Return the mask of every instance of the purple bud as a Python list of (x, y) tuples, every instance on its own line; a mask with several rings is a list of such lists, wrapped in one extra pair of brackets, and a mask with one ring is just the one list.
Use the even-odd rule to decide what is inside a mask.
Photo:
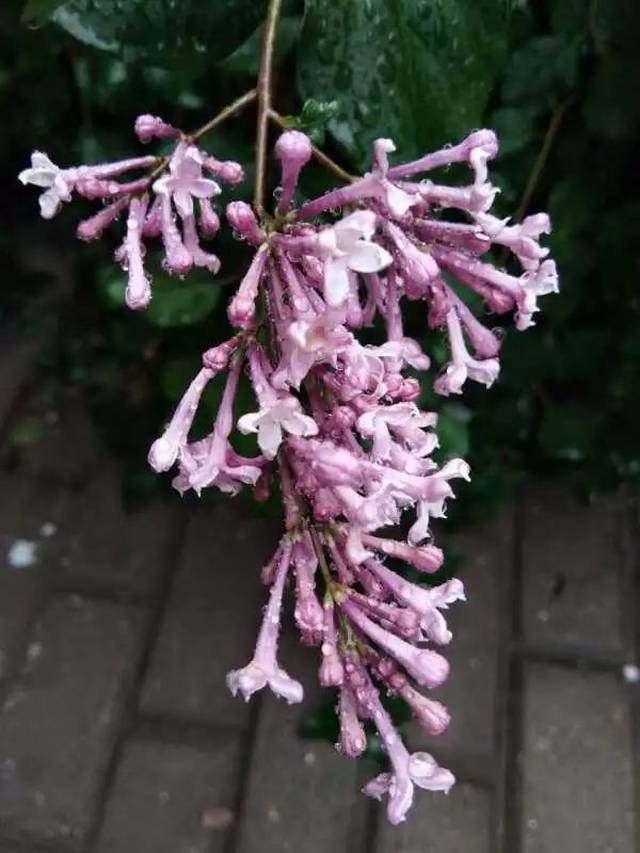
[(243, 181), (245, 176), (244, 171), (241, 165), (234, 161), (219, 161), (210, 155), (203, 158), (203, 166), (209, 171), (218, 177), (224, 182), (235, 185)]
[(76, 233), (79, 238), (85, 241), (91, 241), (100, 237), (104, 231), (120, 214), (127, 207), (128, 199), (124, 198), (116, 201), (105, 207), (94, 216), (79, 223), (77, 227)]
[(340, 726), (340, 744), (342, 752), (349, 757), (357, 758), (365, 751), (367, 743), (365, 732), (358, 718), (354, 696), (349, 687), (343, 686), (340, 692), (339, 708)]
[(199, 206), (200, 210), (199, 223), (200, 229), (204, 237), (213, 237), (218, 233), (220, 226), (220, 220), (209, 199), (199, 199)]
[(142, 143), (147, 143), (155, 138), (159, 139), (176, 138), (179, 136), (179, 131), (166, 123), (161, 118), (153, 116), (149, 114), (144, 114), (137, 117), (134, 127), (136, 135)]
[(299, 175), (302, 168), (312, 156), (312, 146), (310, 140), (305, 134), (295, 130), (288, 130), (281, 134), (275, 146), (276, 154), (281, 163), (282, 177), (281, 176), (282, 191), (276, 211), (281, 214), (286, 212), (289, 207), (297, 185)]
[(250, 205), (242, 201), (228, 203), (226, 210), (226, 218), (237, 233), (249, 242), (255, 245), (259, 245), (264, 242), (265, 235), (260, 226), (253, 210)]

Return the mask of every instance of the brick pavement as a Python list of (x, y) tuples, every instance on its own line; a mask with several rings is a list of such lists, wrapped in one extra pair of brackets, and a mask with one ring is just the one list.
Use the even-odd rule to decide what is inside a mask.
[[(249, 705), (230, 699), (223, 682), (225, 670), (248, 659), (264, 595), (255, 576), (278, 531), (243, 512), (236, 501), (188, 514), (177, 499), (128, 516), (119, 507), (114, 466), (97, 444), (80, 407), (69, 404), (36, 445), (0, 455), (0, 667), (0, 853), (325, 853), (633, 853), (639, 725), (638, 686), (622, 678), (623, 665), (637, 661), (638, 518), (633, 505), (617, 496), (590, 508), (577, 507), (564, 485), (532, 484), (516, 507), (486, 525), (457, 535), (470, 602), (454, 611), (453, 675), (438, 695), (450, 705), (454, 721), (448, 736), (432, 742), (411, 726), (407, 734), (413, 745), (430, 749), (457, 772), (460, 782), (449, 797), (420, 794), (410, 819), (399, 829), (386, 826), (380, 807), (357, 794), (364, 772), (325, 744), (297, 739), (299, 717), (316, 701), (314, 657), (287, 631), (282, 644), (287, 667), (304, 681), (310, 695), (304, 708), (291, 708), (265, 694)], [(17, 538), (35, 544), (33, 565), (11, 569), (7, 557)]]

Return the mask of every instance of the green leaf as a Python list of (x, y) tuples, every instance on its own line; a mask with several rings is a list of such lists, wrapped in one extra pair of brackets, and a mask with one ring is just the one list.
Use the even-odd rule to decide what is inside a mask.
[(217, 61), (230, 54), (251, 34), (265, 14), (267, 0), (218, 0), (204, 4), (196, 0), (182, 0), (175, 2), (155, 0), (71, 0), (53, 11), (51, 19), (80, 41), (102, 50), (123, 51), (128, 58), (161, 57), (165, 61), (176, 54), (187, 56), (194, 52)]
[(542, 447), (549, 455), (557, 459), (562, 459), (575, 462), (584, 459), (593, 445), (595, 440), (600, 421), (600, 415), (585, 407), (574, 405), (566, 405), (561, 407), (557, 405), (547, 410), (540, 429), (539, 440)]
[(513, 54), (508, 64), (502, 90), (504, 101), (508, 104), (544, 110), (551, 108), (572, 89), (577, 79), (579, 55), (582, 43), (580, 39), (561, 36), (543, 36), (532, 39)]
[(589, 25), (596, 51), (603, 56), (613, 56), (622, 52), (632, 55), (637, 52), (638, 39), (640, 38), (640, 6), (636, 0), (608, 0), (608, 2), (589, 2)]
[(64, 4), (65, 0), (28, 0), (23, 9), (21, 17), (21, 21), (25, 24), (35, 26), (41, 25), (48, 20), (56, 9)]
[(15, 447), (26, 447), (34, 444), (43, 438), (44, 428), (42, 421), (35, 417), (31, 416), (23, 416), (12, 426), (9, 436), (10, 444)]
[(469, 448), (468, 424), (471, 417), (469, 410), (463, 405), (458, 403), (446, 403), (440, 411), (436, 430), (440, 444), (437, 454), (440, 460), (467, 455)]
[(298, 732), (301, 737), (305, 739), (321, 740), (336, 743), (339, 737), (339, 728), (335, 708), (335, 701), (330, 701), (305, 716), (301, 721)]
[(492, 114), (489, 123), (496, 132), (500, 142), (500, 154), (508, 154), (521, 150), (534, 141), (534, 126), (535, 110), (527, 107), (507, 107), (498, 110)]
[[(263, 23), (249, 36), (250, 37), (220, 64), (221, 69), (229, 73), (236, 73), (257, 76), (259, 68), (264, 29)], [(292, 51), (299, 35), (302, 21), (300, 16), (279, 18), (274, 60), (276, 65), (280, 64)]]
[(284, 116), (283, 121), (285, 126), (306, 131), (316, 145), (323, 145), (325, 134), (329, 122), (339, 114), (339, 105), (337, 101), (321, 101), (311, 98), (304, 102), (302, 111), (299, 116)]
[(417, 156), (428, 148), (459, 138), (480, 124), (494, 81), (506, 54), (508, 24), (512, 5), (510, 0), (479, 0), (472, 4), (459, 0), (371, 0), (366, 3), (349, 0), (308, 0), (298, 54), (298, 87), (303, 98), (337, 99), (341, 113), (329, 123), (333, 134), (363, 168), (369, 163), (371, 142), (378, 136), (392, 137), (405, 158)]
[(168, 275), (166, 281), (160, 282), (155, 278), (152, 292), (153, 296), (145, 315), (151, 323), (162, 328), (168, 328), (192, 325), (201, 321), (211, 312), (219, 300), (220, 288), (213, 280), (209, 282), (183, 281), (172, 279)]
[(166, 397), (171, 400), (179, 400), (194, 377), (201, 365), (198, 358), (184, 356), (167, 362), (163, 367), (161, 377), (161, 387)]
[(591, 2), (591, 0), (554, 0), (550, 5), (551, 22), (554, 32), (558, 32), (572, 35), (579, 34), (586, 34), (589, 24), (590, 8), (593, 9), (597, 4)]
[(586, 124), (594, 132), (607, 139), (629, 139), (636, 134), (640, 125), (640, 103), (637, 97), (620, 98), (620, 93), (628, 87), (630, 82), (640, 80), (640, 57), (621, 54), (613, 56), (602, 61), (598, 66), (590, 84), (583, 107), (583, 113)]

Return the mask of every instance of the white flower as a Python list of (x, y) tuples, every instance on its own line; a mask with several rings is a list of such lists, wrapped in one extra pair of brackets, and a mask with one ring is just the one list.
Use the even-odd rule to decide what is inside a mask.
[(184, 216), (191, 216), (193, 212), (193, 197), (201, 199), (209, 198), (220, 193), (220, 186), (214, 181), (202, 177), (203, 156), (195, 146), (189, 146), (183, 143), (177, 147), (169, 166), (170, 173), (159, 179), (154, 183), (153, 188), (156, 193), (171, 196), (180, 214)]
[(521, 331), (533, 325), (532, 315), (538, 311), (537, 302), (537, 297), (558, 292), (558, 277), (556, 265), (553, 260), (545, 260), (540, 265), (537, 271), (523, 274), (520, 279), (522, 283), (522, 289), (517, 299), (518, 309), (516, 316), (516, 328)]
[(316, 435), (318, 431), (317, 425), (312, 418), (303, 414), (300, 404), (297, 399), (292, 396), (274, 397), (272, 404), (263, 407), (260, 411), (243, 415), (238, 422), (238, 428), (242, 433), (257, 432), (260, 449), (268, 459), (274, 459), (282, 439), (283, 430), (294, 435), (304, 437)]
[(500, 365), (498, 359), (490, 358), (479, 360), (472, 357), (466, 347), (459, 318), (455, 309), (449, 309), (446, 320), (452, 359), (441, 376), (434, 382), (434, 391), (445, 396), (461, 393), (464, 383), (470, 378), (489, 387), (494, 383), (500, 373)]
[[(433, 517), (440, 518), (445, 517), (445, 506), (446, 496), (430, 500), (422, 500), (418, 502), (417, 517), (408, 534), (408, 541), (413, 545), (417, 545), (429, 536), (429, 519)], [(439, 470), (434, 473), (432, 477), (448, 482), (451, 478), (461, 478), (470, 482), (470, 467), (463, 459), (455, 458), (450, 460)]]
[(425, 413), (420, 411), (414, 403), (406, 402), (382, 406), (378, 406), (367, 411), (360, 416), (357, 423), (358, 429), (363, 436), (373, 439), (372, 456), (376, 459), (389, 459), (392, 446), (392, 432), (399, 439), (412, 448), (419, 455), (425, 455), (434, 449), (434, 434), (424, 432), (424, 427), (435, 427), (437, 416), (433, 413)]
[[(288, 381), (297, 389), (313, 365), (320, 360), (326, 360), (334, 363), (337, 356), (352, 344), (353, 336), (343, 325), (337, 324), (332, 311), (326, 311), (309, 320), (302, 319), (292, 322), (287, 331), (287, 340), (285, 344), (285, 356), (283, 360)], [(272, 379), (274, 386), (276, 381)]]
[(374, 141), (374, 174), (379, 182), (380, 191), (379, 195), (392, 215), (399, 218), (403, 217), (418, 199), (415, 195), (410, 194), (399, 188), (387, 178), (388, 166), (388, 155), (397, 149), (392, 139), (380, 138)]
[(430, 359), (423, 352), (418, 342), (411, 338), (404, 337), (399, 340), (389, 341), (379, 346), (370, 348), (380, 357), (395, 360), (400, 359), (405, 363), (417, 370), (428, 370), (431, 364)]
[(284, 669), (280, 668), (275, 661), (269, 667), (264, 668), (255, 659), (242, 669), (229, 672), (226, 677), (226, 682), (229, 689), (235, 697), (239, 691), (247, 703), (251, 696), (268, 685), (276, 695), (286, 700), (289, 704), (300, 703), (303, 698), (303, 687), (299, 682), (289, 676)]
[(53, 163), (44, 152), (34, 151), (31, 156), (31, 167), (19, 172), (18, 179), (25, 185), (30, 184), (44, 189), (39, 198), (41, 216), (46, 219), (50, 219), (54, 217), (62, 202), (70, 202), (73, 183), (71, 178), (72, 170), (66, 172)]
[(403, 757), (402, 762), (397, 761), (393, 772), (381, 774), (374, 778), (364, 787), (363, 792), (367, 795), (379, 800), (385, 794), (389, 794), (389, 803), (387, 811), (389, 821), (395, 826), (404, 820), (413, 800), (413, 786), (416, 785), (425, 790), (444, 792), (446, 795), (455, 783), (455, 778), (450, 771), (439, 766), (431, 754), (423, 752), (417, 752)]
[(348, 215), (333, 226), (324, 230), (318, 237), (318, 241), (325, 257), (324, 276), (324, 293), (327, 303), (332, 306), (342, 305), (349, 295), (349, 271), (365, 273), (377, 272), (392, 264), (392, 256), (383, 248), (370, 240), (375, 232), (376, 215), (371, 211), (361, 210)]

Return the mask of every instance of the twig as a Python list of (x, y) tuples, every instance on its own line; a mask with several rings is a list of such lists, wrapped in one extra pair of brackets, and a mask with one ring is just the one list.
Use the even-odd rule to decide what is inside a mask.
[(224, 108), (214, 117), (189, 136), (191, 140), (196, 141), (230, 117), (239, 112), (256, 98), (257, 93), (257, 89), (252, 89)]
[[(348, 183), (354, 183), (358, 178), (345, 170), (329, 157), (320, 149), (312, 144), (312, 150), (313, 154), (319, 163), (333, 173), (340, 179)], [(286, 128), (287, 124), (282, 116), (271, 107), (269, 110), (269, 118), (277, 125), (282, 128)]]
[[(256, 89), (252, 89), (225, 107), (211, 119), (194, 132), (190, 134), (183, 134), (182, 138), (195, 142), (210, 131), (220, 125), (226, 120), (239, 112), (256, 98), (257, 93)], [(158, 164), (148, 176), (148, 186), (150, 186), (154, 180), (162, 174), (169, 162), (170, 156), (158, 157)]]
[(268, 123), (271, 93), (272, 62), (278, 18), (281, 10), (282, 0), (270, 0), (266, 19), (257, 88), (258, 106), (255, 170), (254, 199), (254, 206), (259, 213), (263, 212), (266, 178)]
[(557, 106), (552, 115), (541, 146), (533, 166), (520, 202), (513, 216), (514, 222), (518, 222), (526, 213), (547, 161), (551, 148), (559, 130), (568, 107), (573, 103), (573, 97), (567, 99)]
[[(574, 100), (573, 95), (556, 107), (552, 115), (544, 137), (542, 145), (535, 160), (520, 201), (512, 218), (514, 223), (520, 222), (527, 211), (536, 188), (541, 177), (553, 144), (561, 126), (565, 113)], [(509, 251), (505, 246), (498, 255), (498, 263), (503, 267), (507, 260)]]

